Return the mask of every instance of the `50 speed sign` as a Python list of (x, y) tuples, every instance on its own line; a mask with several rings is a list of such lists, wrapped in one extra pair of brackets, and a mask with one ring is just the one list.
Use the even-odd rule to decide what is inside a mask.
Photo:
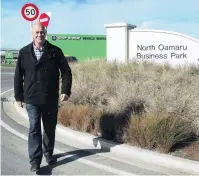
[(36, 20), (39, 14), (39, 10), (37, 6), (31, 3), (27, 3), (29, 4), (26, 4), (22, 7), (21, 12), (22, 15), (24, 19), (28, 21), (32, 21)]

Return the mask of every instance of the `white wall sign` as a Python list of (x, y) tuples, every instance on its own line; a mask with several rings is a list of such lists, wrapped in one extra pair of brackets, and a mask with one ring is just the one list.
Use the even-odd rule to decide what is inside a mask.
[(153, 30), (134, 29), (133, 25), (129, 25), (121, 22), (119, 26), (117, 22), (117, 25), (106, 25), (107, 31), (107, 60), (110, 61), (115, 60), (119, 62), (124, 62), (128, 60), (151, 61), (158, 63), (167, 63), (171, 65), (182, 65), (186, 64), (186, 65), (190, 64), (199, 65), (199, 40), (179, 33), (169, 31)]

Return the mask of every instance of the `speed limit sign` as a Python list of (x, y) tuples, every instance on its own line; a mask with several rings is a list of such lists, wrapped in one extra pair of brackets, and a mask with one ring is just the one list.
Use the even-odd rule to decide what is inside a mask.
[(27, 3), (29, 4), (26, 4), (22, 7), (21, 12), (22, 15), (24, 19), (28, 21), (32, 21), (36, 20), (39, 14), (39, 10), (37, 6), (31, 3)]

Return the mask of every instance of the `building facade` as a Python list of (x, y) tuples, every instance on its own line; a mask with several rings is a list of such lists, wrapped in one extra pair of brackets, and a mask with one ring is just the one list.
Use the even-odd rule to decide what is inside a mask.
[(88, 59), (105, 59), (106, 57), (106, 36), (104, 35), (90, 35), (72, 34), (48, 34), (47, 36), (47, 40), (51, 43), (61, 48), (65, 56), (71, 56), (76, 57), (78, 61), (84, 61)]

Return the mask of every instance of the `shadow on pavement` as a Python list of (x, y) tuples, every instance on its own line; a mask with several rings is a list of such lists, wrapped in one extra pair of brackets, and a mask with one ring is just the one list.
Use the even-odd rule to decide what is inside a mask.
[[(38, 171), (37, 175), (52, 175), (52, 170), (57, 167), (61, 165), (62, 165), (72, 162), (81, 158), (93, 155), (100, 153), (103, 153), (110, 152), (110, 149), (87, 149), (81, 150), (82, 149), (78, 150), (62, 153), (60, 154), (56, 154), (55, 153), (54, 158), (58, 159), (63, 157), (67, 157), (67, 158), (65, 158), (56, 162), (54, 165), (47, 165), (43, 167), (41, 167), (39, 173)], [(66, 156), (70, 156), (68, 157)]]
[(9, 100), (5, 97), (1, 97), (1, 101), (3, 102), (7, 102)]
[[(100, 122), (100, 130), (102, 134), (101, 137), (94, 138), (93, 140), (93, 144), (96, 148), (99, 144), (101, 146), (97, 147), (101, 149), (98, 149), (76, 150), (75, 151), (54, 155), (56, 159), (63, 157), (65, 157), (64, 159), (60, 160), (55, 164), (50, 166), (49, 165), (42, 167), (41, 168), (39, 173), (37, 174), (42, 175), (52, 175), (52, 172), (53, 168), (72, 162), (81, 158), (93, 155), (100, 153), (106, 153), (110, 152), (111, 147), (124, 143), (123, 139), (120, 137), (122, 137), (125, 130), (120, 129), (121, 125), (124, 129), (127, 126), (132, 114), (141, 114), (144, 110), (144, 106), (142, 102), (137, 102), (139, 103), (132, 101), (134, 102), (130, 102), (128, 106), (126, 106), (122, 112), (117, 114), (105, 114), (101, 117)], [(109, 140), (109, 142), (108, 143), (105, 141)], [(68, 157), (66, 156), (69, 155)]]

